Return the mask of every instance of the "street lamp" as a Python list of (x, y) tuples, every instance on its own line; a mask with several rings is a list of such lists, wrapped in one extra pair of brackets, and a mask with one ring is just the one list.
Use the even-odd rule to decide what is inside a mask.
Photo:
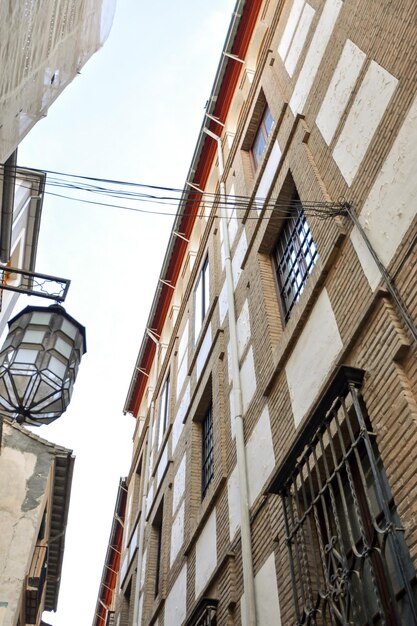
[(69, 404), (80, 361), (86, 350), (85, 328), (67, 313), (61, 305), (54, 304), (49, 307), (28, 306), (9, 321), (9, 332), (0, 352), (0, 413), (7, 414), (18, 422), (33, 425), (48, 424), (61, 416)]

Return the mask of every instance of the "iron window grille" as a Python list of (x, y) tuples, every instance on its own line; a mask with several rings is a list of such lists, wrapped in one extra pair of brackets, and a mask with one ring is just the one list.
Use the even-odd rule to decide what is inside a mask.
[(290, 204), (290, 210), (273, 251), (273, 257), (275, 265), (280, 297), (283, 309), (285, 322), (288, 321), (291, 311), (301, 295), (307, 280), (316, 262), (318, 255), (316, 246), (297, 193), (296, 192)]
[(217, 612), (218, 600), (214, 599), (206, 598), (202, 598), (186, 623), (186, 626), (217, 626)]
[(208, 311), (209, 303), (209, 260), (207, 256), (204, 262), (198, 278), (194, 292), (194, 342), (197, 340), (203, 324), (206, 315)]
[(266, 105), (257, 131), (250, 151), (255, 169), (257, 169), (265, 151), (268, 139), (272, 129), (274, 122), (271, 112), (267, 104)]
[(214, 476), (214, 448), (213, 425), (213, 418), (212, 408), (211, 404), (202, 422), (202, 499), (205, 495), (209, 486), (213, 480)]
[(154, 595), (155, 599), (158, 595), (160, 590), (161, 575), (162, 561), (162, 544), (163, 538), (162, 534), (163, 514), (163, 504), (162, 502), (155, 516), (153, 523), (153, 527), (155, 532), (156, 550), (156, 565), (155, 569), (154, 590)]
[(390, 490), (364, 403), (356, 383), (351, 381), (339, 393), (325, 413), (317, 415), (298, 441), (298, 450), (287, 462), (275, 485), (282, 498), (297, 625), (309, 625), (396, 626), (417, 624), (416, 576), (404, 538), (404, 533)]

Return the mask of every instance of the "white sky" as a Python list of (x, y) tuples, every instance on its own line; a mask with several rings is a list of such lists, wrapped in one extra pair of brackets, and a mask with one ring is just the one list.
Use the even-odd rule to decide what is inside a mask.
[[(44, 619), (55, 626), (89, 626), (92, 622), (111, 524), (119, 478), (129, 470), (134, 419), (122, 412), (133, 369), (149, 312), (172, 224), (171, 217), (144, 215), (45, 196), (37, 265), (38, 271), (71, 279), (71, 286), (64, 307), (87, 328), (87, 353), (82, 361), (70, 408), (56, 423), (35, 430), (40, 436), (74, 450), (76, 458), (58, 613), (45, 613)], [(206, 2), (191, 0), (163, 1), (119, 0), (113, 28), (105, 45), (85, 66), (81, 73), (52, 106), (46, 119), (38, 123), (19, 147), (18, 165), (91, 176), (173, 187), (183, 187), (204, 115), (204, 105), (209, 97), (235, 0), (213, 0)], [(15, 310), (21, 310), (27, 303), (21, 298)], [(50, 304), (31, 298), (29, 304)], [(150, 209), (161, 210), (159, 205), (150, 205)]]

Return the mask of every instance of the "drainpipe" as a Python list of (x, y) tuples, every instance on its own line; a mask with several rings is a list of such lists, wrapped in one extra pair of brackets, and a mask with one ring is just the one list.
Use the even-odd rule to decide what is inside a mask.
[[(158, 366), (154, 370), (153, 379), (151, 382), (152, 398), (150, 408), (149, 421), (146, 446), (143, 463), (144, 464), (143, 479), (143, 490), (142, 497), (141, 512), (139, 521), (138, 536), (137, 561), (136, 566), (136, 580), (134, 598), (133, 618), (132, 622), (133, 626), (140, 626), (139, 601), (143, 557), (144, 537), (146, 514), (146, 508), (148, 492), (148, 486), (150, 466), (150, 455), (152, 444), (155, 410), (155, 399), (153, 396), (153, 391), (155, 388)], [(149, 334), (150, 337), (156, 344), (158, 352), (158, 361), (159, 359), (159, 343), (153, 335)]]
[(217, 142), (218, 164), (218, 171), (220, 187), (220, 216), (223, 233), (223, 247), (225, 259), (226, 284), (229, 314), (229, 326), (231, 361), (232, 381), (235, 415), (234, 415), (240, 500), (242, 557), (244, 590), (247, 621), (247, 626), (256, 626), (257, 622), (256, 615), (256, 603), (254, 582), (252, 550), (249, 508), (249, 494), (248, 487), (246, 453), (244, 439), (243, 408), (241, 380), (239, 364), (236, 315), (234, 297), (234, 289), (229, 235), (226, 208), (226, 195), (225, 184), (223, 179), (224, 167), (221, 138), (205, 127), (203, 131)]
[(0, 236), (0, 262), (5, 263), (9, 262), (11, 254), (11, 243), (13, 216), (17, 159), (17, 151), (16, 149), (4, 164), (3, 171), (3, 185), (1, 209)]

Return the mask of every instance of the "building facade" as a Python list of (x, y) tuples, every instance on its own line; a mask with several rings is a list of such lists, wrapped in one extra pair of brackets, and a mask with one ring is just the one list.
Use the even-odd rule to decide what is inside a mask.
[(43, 611), (56, 611), (59, 591), (74, 461), (72, 451), (46, 441), (4, 417), (2, 435), (0, 439), (0, 489), (1, 499), (0, 522), (0, 625), (7, 626), (41, 625)]
[(46, 116), (49, 107), (64, 89), (74, 78), (86, 62), (101, 46), (107, 38), (113, 19), (115, 0), (48, 0), (44, 2), (18, 0), (14, 2), (0, 1), (0, 65), (3, 69), (0, 84), (0, 163), (4, 163), (11, 155), (29, 130), (41, 119)]
[(44, 172), (17, 167), (15, 163), (10, 168), (4, 167), (0, 169), (0, 261), (2, 265), (0, 269), (0, 336), (2, 335), (10, 318), (19, 295), (18, 291), (12, 291), (1, 287), (1, 285), (18, 289), (30, 286), (30, 275), (26, 275), (8, 271), (9, 266), (24, 272), (35, 272), (35, 267), (46, 176)]
[(346, 624), (417, 624), (417, 465), (416, 255), (417, 129), (415, 2), (408, 0), (358, 3), (353, 0), (242, 0), (237, 3), (188, 175), (125, 404), (137, 421), (130, 472), (115, 623), (119, 626)]

